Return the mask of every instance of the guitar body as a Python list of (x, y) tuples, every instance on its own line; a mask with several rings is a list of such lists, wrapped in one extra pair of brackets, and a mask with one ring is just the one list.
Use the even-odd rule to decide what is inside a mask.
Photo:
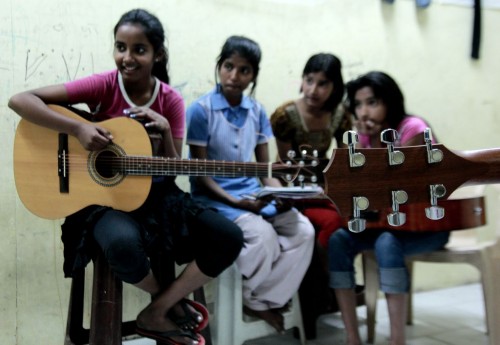
[[(125, 211), (131, 211), (141, 206), (146, 199), (151, 187), (152, 176), (122, 176), (119, 180), (96, 175), (89, 165), (90, 152), (84, 149), (76, 138), (72, 136), (67, 136), (68, 184), (68, 192), (60, 192), (60, 179), (58, 169), (59, 163), (58, 152), (60, 144), (58, 132), (34, 124), (23, 119), (19, 122), (16, 132), (14, 146), (14, 176), (18, 194), (25, 207), (34, 214), (43, 218), (52, 219), (62, 218), (90, 205), (96, 204), (111, 207)], [(113, 143), (131, 155), (140, 155), (151, 156), (152, 152), (150, 141), (147, 133), (140, 123), (130, 118), (121, 117), (101, 122), (98, 125), (109, 130), (114, 135)], [(66, 116), (71, 117), (83, 122), (89, 122), (63, 107), (50, 105), (51, 108)]]

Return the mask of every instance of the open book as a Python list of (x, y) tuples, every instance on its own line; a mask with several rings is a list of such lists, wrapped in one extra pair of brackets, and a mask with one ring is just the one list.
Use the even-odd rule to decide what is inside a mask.
[(319, 186), (309, 186), (277, 187), (273, 187), (265, 186), (258, 192), (254, 194), (248, 194), (244, 195), (245, 198), (256, 199), (271, 195), (279, 198), (290, 199), (316, 198), (324, 195), (324, 190)]

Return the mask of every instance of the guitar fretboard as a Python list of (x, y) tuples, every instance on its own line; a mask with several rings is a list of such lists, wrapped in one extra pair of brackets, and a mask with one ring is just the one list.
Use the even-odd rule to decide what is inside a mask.
[(126, 175), (169, 176), (187, 175), (192, 176), (240, 177), (243, 176), (252, 177), (271, 177), (276, 174), (276, 170), (289, 169), (279, 164), (270, 163), (238, 162), (189, 159), (177, 159), (158, 157), (127, 156), (125, 157), (115, 157), (111, 159), (110, 167), (113, 172), (118, 172)]

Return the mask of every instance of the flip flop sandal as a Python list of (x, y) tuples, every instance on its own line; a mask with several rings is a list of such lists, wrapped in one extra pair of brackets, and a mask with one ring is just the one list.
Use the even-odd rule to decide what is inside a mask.
[[(191, 324), (195, 323), (198, 325), (191, 331), (199, 332), (208, 326), (209, 318), (209, 314), (207, 308), (202, 304), (195, 301), (184, 298), (178, 302), (182, 308), (184, 315), (180, 316), (171, 310), (166, 315), (182, 329), (190, 329), (187, 327)], [(192, 312), (188, 305), (197, 311), (201, 316), (201, 321), (198, 315)]]
[(183, 330), (179, 330), (163, 331), (165, 332), (149, 330), (137, 326), (136, 329), (137, 334), (160, 342), (166, 345), (182, 345), (182, 344), (172, 339), (172, 337), (186, 337), (198, 341), (198, 345), (205, 345), (205, 339), (201, 334), (190, 331)]

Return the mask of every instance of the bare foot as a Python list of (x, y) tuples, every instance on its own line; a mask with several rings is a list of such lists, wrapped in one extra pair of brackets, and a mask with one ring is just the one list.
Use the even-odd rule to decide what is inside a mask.
[(176, 324), (165, 316), (165, 314), (156, 310), (150, 305), (141, 311), (137, 317), (136, 321), (137, 327), (144, 331), (141, 333), (146, 333), (150, 331), (152, 335), (148, 334), (143, 334), (156, 340), (155, 336), (161, 336), (160, 333), (167, 332), (176, 332), (168, 334), (168, 338), (175, 342), (185, 345), (197, 345), (199, 342), (187, 336), (183, 336), (181, 332), (183, 332)]
[(193, 330), (198, 327), (203, 320), (203, 315), (199, 312), (192, 306), (188, 303), (182, 300), (175, 305), (171, 308), (167, 314), (180, 328), (185, 329)]
[(346, 344), (349, 345), (362, 345), (362, 343), (360, 339), (358, 338), (360, 337), (355, 337), (351, 338), (348, 336), (346, 340)]
[(261, 319), (265, 321), (277, 330), (277, 333), (284, 334), (284, 320), (283, 315), (276, 311), (272, 310), (253, 310), (248, 307), (244, 306), (243, 309), (244, 313), (250, 316), (256, 317)]
[(290, 305), (291, 304), (287, 303), (285, 305), (279, 308), (274, 308), (270, 310), (280, 313), (281, 314), (282, 314), (286, 312), (290, 311)]

